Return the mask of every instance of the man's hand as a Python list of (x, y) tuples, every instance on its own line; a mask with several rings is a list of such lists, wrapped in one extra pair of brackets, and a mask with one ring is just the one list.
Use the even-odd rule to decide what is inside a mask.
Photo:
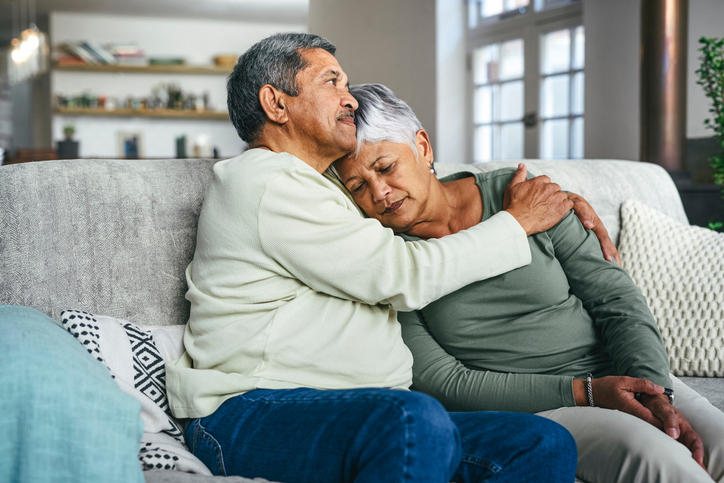
[(574, 204), (573, 209), (585, 228), (592, 230), (599, 240), (604, 257), (609, 262), (615, 259), (620, 267), (622, 267), (621, 257), (609, 236), (607, 231), (602, 222), (589, 203), (582, 197), (574, 193), (569, 192), (568, 197)]
[(683, 444), (692, 452), (692, 456), (699, 465), (706, 470), (703, 462), (704, 454), (704, 450), (703, 443), (700, 437), (693, 429), (688, 421), (678, 411), (674, 406), (670, 404), (667, 396), (661, 395), (642, 395), (641, 400), (641, 404), (649, 410), (656, 418), (660, 423), (656, 425), (670, 436)]
[(526, 181), (527, 167), (521, 163), (504, 193), (503, 209), (513, 215), (529, 236), (544, 231), (555, 225), (573, 206), (573, 202), (569, 200), (565, 192), (561, 191), (560, 186), (551, 182), (547, 176), (539, 176)]

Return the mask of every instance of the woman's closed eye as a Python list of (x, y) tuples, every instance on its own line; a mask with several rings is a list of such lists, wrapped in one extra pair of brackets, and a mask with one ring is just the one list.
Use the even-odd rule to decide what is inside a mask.
[(365, 182), (362, 182), (350, 188), (352, 192), (357, 193), (361, 191), (363, 186), (365, 185)]
[(393, 167), (395, 163), (390, 163), (390, 164), (378, 170), (380, 171), (378, 172), (385, 173), (391, 170)]

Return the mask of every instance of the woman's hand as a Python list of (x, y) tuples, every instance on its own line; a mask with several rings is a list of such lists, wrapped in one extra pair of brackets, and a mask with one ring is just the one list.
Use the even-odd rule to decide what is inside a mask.
[[(652, 413), (650, 409), (642, 405), (635, 397), (636, 392), (651, 395), (663, 395), (664, 388), (648, 380), (624, 376), (608, 376), (592, 380), (592, 389), (595, 406), (610, 409), (619, 410), (630, 414), (662, 429), (661, 421)], [(573, 387), (576, 404), (580, 406), (585, 406), (589, 405), (585, 384), (585, 380), (575, 379)]]
[(692, 456), (699, 465), (706, 469), (703, 462), (704, 452), (703, 443), (700, 437), (693, 429), (690, 424), (683, 416), (669, 401), (667, 396), (661, 395), (641, 395), (641, 404), (648, 409), (656, 418), (660, 423), (656, 425), (670, 436), (683, 444), (692, 452)]
[[(689, 423), (670, 403), (667, 396), (663, 394), (664, 388), (648, 380), (623, 376), (609, 376), (592, 380), (592, 389), (595, 406), (623, 411), (639, 418), (655, 426), (683, 444), (692, 452), (692, 456), (699, 465), (706, 469), (703, 463), (704, 450), (702, 440)], [(584, 380), (574, 379), (573, 383), (574, 397), (577, 405), (582, 406), (588, 405), (587, 391)], [(635, 393), (641, 393), (640, 401), (635, 399)]]
[(622, 267), (621, 257), (609, 236), (607, 231), (602, 222), (589, 203), (584, 198), (577, 194), (569, 192), (568, 199), (574, 203), (573, 209), (585, 228), (592, 230), (599, 240), (604, 257), (608, 261), (616, 260), (618, 265)]

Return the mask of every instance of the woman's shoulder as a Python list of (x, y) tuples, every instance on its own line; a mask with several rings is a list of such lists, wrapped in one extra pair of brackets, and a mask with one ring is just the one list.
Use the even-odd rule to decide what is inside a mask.
[(487, 192), (492, 195), (502, 194), (510, 182), (516, 172), (516, 168), (509, 168), (507, 167), (484, 172), (475, 173), (476, 182), (483, 192)]

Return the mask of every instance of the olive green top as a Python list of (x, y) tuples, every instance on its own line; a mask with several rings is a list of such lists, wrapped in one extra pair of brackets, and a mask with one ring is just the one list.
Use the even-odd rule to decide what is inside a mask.
[[(643, 296), (625, 270), (603, 258), (597, 237), (571, 212), (549, 231), (528, 237), (532, 256), (531, 264), (487, 280), (476, 282), (446, 296), (418, 311), (398, 314), (405, 342), (413, 353), (413, 388), (434, 396), (450, 410), (498, 410), (536, 412), (575, 404), (572, 388), (572, 378), (585, 378), (589, 371), (596, 377), (622, 375), (644, 378), (665, 387), (671, 387), (668, 358), (660, 333)], [(482, 196), (484, 221), (501, 210), (504, 191), (514, 172), (513, 168), (474, 174)], [(447, 181), (472, 175), (466, 172), (441, 179)], [(417, 238), (403, 235), (409, 241)]]

